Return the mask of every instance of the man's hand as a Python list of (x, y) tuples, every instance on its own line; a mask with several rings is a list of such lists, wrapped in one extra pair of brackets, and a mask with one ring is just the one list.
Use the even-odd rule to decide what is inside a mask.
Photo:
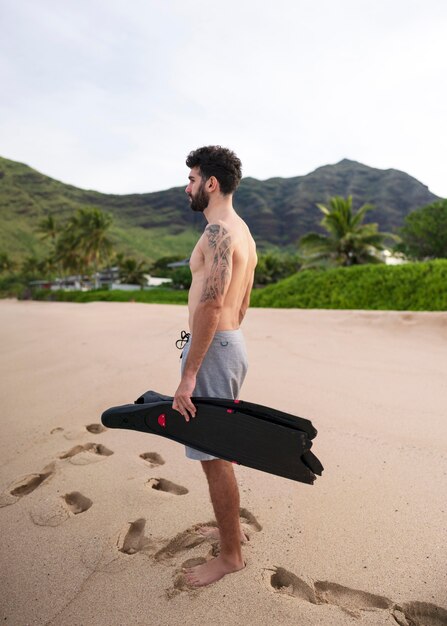
[(182, 414), (187, 422), (190, 420), (190, 416), (195, 417), (196, 413), (196, 408), (190, 400), (196, 385), (196, 375), (184, 375), (181, 380), (180, 384), (175, 394), (173, 402), (173, 409), (174, 409)]

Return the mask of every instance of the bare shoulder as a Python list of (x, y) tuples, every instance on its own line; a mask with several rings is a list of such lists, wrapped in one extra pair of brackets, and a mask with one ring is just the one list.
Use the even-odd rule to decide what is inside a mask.
[(200, 244), (205, 247), (215, 249), (223, 245), (227, 247), (231, 246), (231, 229), (227, 223), (221, 221), (207, 225), (200, 239)]
[(204, 255), (217, 253), (226, 255), (236, 253), (248, 254), (252, 257), (256, 256), (256, 245), (248, 226), (238, 215), (236, 219), (226, 221), (220, 220), (207, 225), (199, 241), (200, 247)]
[(256, 243), (246, 222), (239, 218), (240, 222), (238, 231), (239, 239), (243, 245), (247, 246), (250, 252), (250, 254), (256, 256)]

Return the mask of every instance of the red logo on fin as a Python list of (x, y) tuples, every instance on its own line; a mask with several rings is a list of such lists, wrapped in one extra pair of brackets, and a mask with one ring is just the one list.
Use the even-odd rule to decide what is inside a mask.
[(165, 414), (160, 414), (158, 417), (158, 424), (163, 427), (166, 427), (166, 418)]

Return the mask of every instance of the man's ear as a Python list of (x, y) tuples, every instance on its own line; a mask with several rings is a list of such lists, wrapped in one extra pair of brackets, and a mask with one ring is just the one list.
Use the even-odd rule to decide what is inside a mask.
[(219, 190), (219, 183), (216, 177), (212, 176), (207, 180), (206, 184), (206, 188), (208, 192), (212, 192), (218, 190)]

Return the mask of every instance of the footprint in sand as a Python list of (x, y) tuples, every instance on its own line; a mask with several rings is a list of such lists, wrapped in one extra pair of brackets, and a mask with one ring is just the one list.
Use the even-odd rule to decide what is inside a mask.
[(392, 608), (392, 603), (388, 598), (363, 591), (349, 588), (338, 584), (325, 581), (315, 581), (314, 586), (317, 597), (321, 602), (338, 606), (346, 611), (356, 614), (361, 610), (388, 609)]
[(60, 459), (69, 459), (71, 463), (78, 465), (83, 465), (99, 461), (114, 453), (102, 444), (90, 443), (85, 444), (79, 444), (59, 456)]
[(447, 623), (447, 610), (429, 603), (415, 601), (399, 605), (395, 605), (392, 612), (393, 617), (399, 626), (445, 626)]
[(276, 567), (274, 572), (270, 579), (270, 583), (273, 588), (278, 591), (285, 594), (290, 595), (313, 604), (317, 604), (319, 603), (314, 589), (304, 581), (294, 574), (281, 567)]
[(77, 515), (86, 511), (92, 506), (93, 502), (87, 497), (81, 494), (80, 492), (75, 491), (64, 495), (63, 498), (69, 510), (75, 515)]
[[(170, 559), (183, 552), (194, 548), (202, 544), (207, 541), (212, 541), (212, 546), (209, 556), (217, 556), (219, 550), (218, 545), (214, 543), (219, 534), (205, 534), (199, 530), (206, 528), (214, 531), (218, 531), (215, 520), (204, 524), (197, 524), (179, 533), (165, 544), (162, 548), (157, 551), (153, 557), (157, 560), (163, 560)], [(258, 532), (263, 528), (256, 519), (254, 515), (244, 508), (240, 508), (240, 513), (241, 523), (245, 529)]]
[(87, 425), (85, 427), (87, 431), (93, 434), (100, 434), (106, 431), (107, 430), (102, 424), (98, 423), (95, 423)]
[(151, 488), (160, 491), (177, 495), (184, 495), (190, 492), (188, 489), (182, 486), (176, 484), (166, 479), (162, 478), (152, 478), (147, 481), (147, 485)]
[(386, 597), (359, 590), (354, 589), (326, 581), (317, 581), (313, 584), (309, 584), (291, 572), (281, 567), (276, 567), (270, 578), (271, 587), (279, 592), (313, 604), (330, 604), (338, 607), (354, 617), (358, 617), (362, 611), (385, 610), (389, 611), (399, 626), (441, 626), (447, 624), (447, 611), (434, 605), (420, 602), (412, 602), (401, 605), (396, 604)]
[[(262, 530), (262, 527), (251, 512), (244, 508), (240, 508), (241, 534), (241, 542), (245, 543), (250, 540), (250, 536), (252, 532), (258, 532)], [(212, 521), (205, 525), (200, 525), (196, 526), (196, 531), (207, 539), (214, 540), (220, 540), (220, 534), (215, 521)]]
[(143, 518), (139, 518), (133, 522), (129, 522), (121, 531), (117, 540), (117, 546), (119, 551), (128, 555), (132, 555), (141, 552), (143, 552), (149, 556), (153, 555), (159, 547), (159, 542), (149, 538), (144, 535), (146, 520)]
[(152, 557), (161, 546), (161, 542), (145, 536), (146, 519), (139, 518), (134, 521), (126, 523), (114, 536), (110, 537), (101, 533), (96, 533), (84, 541), (80, 554), (81, 562), (91, 572), (101, 572), (114, 574), (125, 571), (133, 566), (133, 558), (144, 557)]
[(294, 574), (281, 567), (276, 567), (274, 572), (270, 578), (270, 584), (276, 590), (287, 595), (290, 595), (313, 604), (329, 604), (337, 606), (353, 616), (358, 616), (360, 610), (391, 609), (393, 604), (388, 598), (363, 591), (349, 588), (338, 584), (325, 581), (317, 581), (313, 584), (309, 584)]
[(117, 545), (119, 551), (130, 555), (139, 552), (144, 546), (144, 532), (146, 521), (144, 518), (140, 518), (133, 522), (130, 522), (120, 534)]
[(14, 482), (10, 487), (10, 488), (0, 495), (0, 507), (11, 505), (21, 498), (31, 493), (41, 485), (45, 481), (54, 474), (55, 468), (55, 463), (50, 463), (49, 465), (45, 466), (41, 472), (28, 475)]
[(147, 452), (139, 455), (142, 459), (148, 462), (150, 467), (152, 468), (165, 464), (165, 462), (162, 456), (155, 452)]
[(193, 527), (179, 533), (171, 539), (160, 549), (154, 554), (155, 560), (159, 561), (168, 560), (185, 551), (190, 550), (205, 542), (205, 538), (197, 533), (195, 527)]
[(87, 511), (93, 504), (91, 499), (76, 491), (68, 493), (61, 497), (51, 496), (37, 503), (35, 507), (30, 512), (31, 519), (37, 525), (54, 527), (61, 524), (71, 517)]
[(78, 440), (86, 434), (84, 429), (80, 430), (81, 429), (77, 430), (73, 430), (65, 431), (63, 434), (64, 439), (68, 441), (73, 441)]
[(85, 567), (92, 572), (118, 573), (131, 568), (133, 559), (128, 556), (136, 558), (139, 556), (152, 557), (162, 544), (162, 542), (145, 536), (146, 519), (139, 518), (134, 521), (126, 523), (114, 537), (98, 536), (93, 536), (84, 543), (81, 553), (81, 560)]
[(60, 427), (57, 427), (53, 428), (50, 432), (50, 434), (52, 434), (64, 431), (64, 428)]

